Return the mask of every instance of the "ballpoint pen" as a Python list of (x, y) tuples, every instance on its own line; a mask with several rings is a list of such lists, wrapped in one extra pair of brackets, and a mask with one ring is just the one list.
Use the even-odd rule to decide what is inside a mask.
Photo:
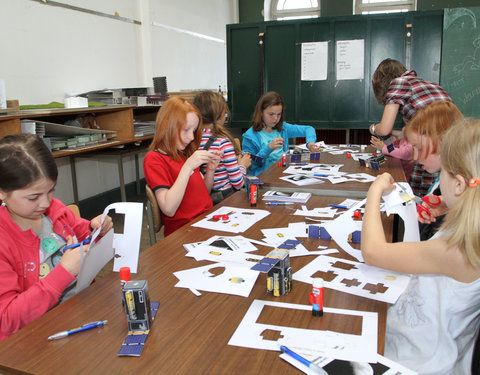
[(326, 375), (328, 375), (326, 371), (321, 368), (321, 367), (310, 361), (298, 354), (294, 352), (290, 349), (283, 345), (279, 347), (282, 351), (298, 361), (305, 365), (317, 374)]
[(109, 321), (105, 320), (100, 320), (102, 321), (97, 321), (88, 323), (76, 328), (70, 330), (64, 331), (59, 332), (53, 335), (48, 337), (48, 340), (54, 340), (63, 338), (68, 336), (72, 334), (99, 327), (104, 326)]
[(303, 162), (297, 162), (293, 163), (289, 163), (289, 165), (306, 165), (309, 163)]
[(322, 174), (314, 174), (315, 177), (327, 177), (330, 175)]
[(267, 207), (268, 206), (279, 205), (290, 205), (294, 203), (292, 202), (266, 202)]
[(328, 206), (332, 207), (337, 208), (347, 209), (349, 207), (342, 205), (331, 204)]

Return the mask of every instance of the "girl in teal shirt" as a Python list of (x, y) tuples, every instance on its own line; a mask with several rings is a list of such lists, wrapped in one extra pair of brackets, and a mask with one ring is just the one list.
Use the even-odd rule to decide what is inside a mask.
[(306, 137), (307, 147), (310, 152), (319, 152), (321, 148), (315, 145), (316, 139), (316, 134), (315, 130), (312, 126), (294, 125), (283, 121), (284, 109), (284, 105), (281, 96), (277, 93), (272, 91), (264, 94), (259, 100), (256, 105), (252, 120), (252, 126), (242, 135), (242, 150), (250, 154), (263, 158), (260, 163), (257, 158), (252, 158), (252, 164), (247, 172), (252, 175), (257, 175), (279, 160), (283, 153), (289, 150), (289, 138)]

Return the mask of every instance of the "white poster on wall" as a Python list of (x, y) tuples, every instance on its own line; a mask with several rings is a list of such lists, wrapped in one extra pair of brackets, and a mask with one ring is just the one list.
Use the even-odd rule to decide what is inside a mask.
[(302, 43), (301, 58), (301, 64), (302, 68), (301, 75), (301, 81), (327, 80), (328, 64), (328, 42), (311, 42), (309, 43)]
[(340, 40), (336, 42), (336, 76), (337, 80), (364, 79), (364, 39), (358, 39), (356, 40)]

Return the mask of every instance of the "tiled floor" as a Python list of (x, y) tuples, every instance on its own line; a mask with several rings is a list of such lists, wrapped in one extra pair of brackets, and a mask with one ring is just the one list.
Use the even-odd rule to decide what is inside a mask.
[[(148, 222), (146, 212), (144, 208), (143, 213), (142, 230), (140, 245), (140, 252), (150, 247), (150, 238), (148, 228)], [(113, 268), (113, 260), (109, 261), (99, 273), (96, 278), (96, 279), (100, 278), (106, 274), (112, 272)], [(122, 224), (115, 215), (111, 215), (114, 225), (114, 229), (117, 233), (121, 230)], [(144, 207), (146, 203), (146, 197), (142, 196), (130, 198), (129, 196), (129, 201), (141, 202), (144, 203)], [(157, 242), (163, 238), (163, 227), (156, 235)]]

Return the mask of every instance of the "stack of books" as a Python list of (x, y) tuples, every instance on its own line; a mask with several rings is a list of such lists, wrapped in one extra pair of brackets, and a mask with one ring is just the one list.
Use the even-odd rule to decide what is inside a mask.
[(263, 200), (268, 201), (290, 202), (299, 203), (305, 203), (308, 201), (312, 194), (307, 192), (291, 192), (293, 193), (274, 191), (266, 191), (263, 196)]

